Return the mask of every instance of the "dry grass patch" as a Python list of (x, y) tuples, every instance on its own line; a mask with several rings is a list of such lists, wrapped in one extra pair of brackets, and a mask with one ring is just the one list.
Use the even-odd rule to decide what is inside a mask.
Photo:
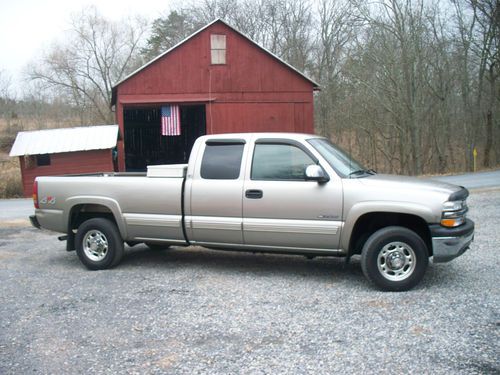
[(18, 158), (10, 158), (4, 154), (0, 154), (0, 198), (19, 198), (24, 196), (21, 175)]

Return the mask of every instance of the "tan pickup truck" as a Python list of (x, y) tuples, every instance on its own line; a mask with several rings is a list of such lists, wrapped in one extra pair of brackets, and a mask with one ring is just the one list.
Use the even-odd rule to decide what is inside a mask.
[(474, 223), (466, 217), (468, 192), (464, 187), (401, 176), (381, 175), (366, 169), (326, 139), (315, 135), (279, 133), (205, 135), (196, 141), (187, 165), (151, 166), (146, 174), (112, 173), (36, 178), (34, 189), (35, 215), (30, 218), (34, 226), (64, 233), (59, 239), (67, 240), (67, 251), (75, 250), (83, 264), (90, 269), (105, 269), (118, 264), (124, 254), (124, 244), (146, 243), (149, 247), (158, 247), (198, 245), (218, 249), (299, 254), (310, 256), (336, 256), (348, 258), (360, 253), (362, 270), (368, 279), (381, 289), (398, 291), (411, 289), (423, 278), (430, 257), (435, 262), (446, 262), (462, 254), (473, 240)]

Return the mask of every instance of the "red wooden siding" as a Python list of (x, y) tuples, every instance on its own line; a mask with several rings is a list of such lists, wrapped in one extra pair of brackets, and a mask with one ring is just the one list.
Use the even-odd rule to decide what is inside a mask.
[[(162, 94), (214, 93), (269, 92), (302, 92), (312, 94), (313, 84), (301, 76), (227, 26), (222, 23), (215, 23), (180, 46), (119, 85), (118, 90), (119, 97), (123, 98), (127, 95), (145, 94), (149, 95)], [(223, 65), (211, 65), (210, 56), (210, 34), (226, 34), (227, 64)]]
[[(312, 114), (303, 112), (313, 109), (303, 103), (220, 103), (208, 104), (207, 106), (212, 105), (212, 117), (207, 119), (207, 133), (244, 132), (278, 132), (282, 131), (297, 132), (310, 132), (303, 118)], [(209, 114), (211, 109), (206, 109)]]
[(21, 169), (24, 193), (26, 197), (32, 196), (33, 183), (36, 176), (50, 176), (68, 174), (87, 173), (113, 171), (113, 166), (111, 150), (98, 150), (50, 154), (51, 164), (46, 166), (35, 166), (28, 169), (25, 163), (24, 157), (20, 157), (20, 165)]

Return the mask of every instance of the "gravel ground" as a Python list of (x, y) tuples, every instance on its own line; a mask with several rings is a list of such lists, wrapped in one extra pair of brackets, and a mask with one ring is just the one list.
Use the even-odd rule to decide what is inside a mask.
[(498, 245), (500, 241), (500, 191), (472, 193), (469, 201), (471, 218), (476, 221), (476, 239), (471, 250), (449, 264), (430, 265), (422, 283), (414, 290), (404, 293), (385, 293), (377, 291), (364, 280), (358, 260), (346, 268), (341, 260), (329, 258), (306, 259), (302, 257), (222, 252), (193, 248), (154, 252), (141, 245), (129, 248), (122, 264), (113, 270), (92, 272), (84, 269), (74, 253), (67, 253), (54, 234), (33, 229), (17, 221), (0, 223), (0, 374), (42, 373), (47, 374), (114, 373), (141, 374), (290, 374), (369, 373), (499, 374), (500, 282)]

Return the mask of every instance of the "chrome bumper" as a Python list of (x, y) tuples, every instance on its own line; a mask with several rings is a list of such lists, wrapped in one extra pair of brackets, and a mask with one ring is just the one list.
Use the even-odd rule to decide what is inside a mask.
[(467, 220), (466, 224), (457, 228), (448, 229), (441, 227), (431, 227), (432, 242), (433, 250), (433, 262), (438, 263), (447, 262), (463, 254), (469, 247), (474, 238), (474, 224), (471, 220)]

